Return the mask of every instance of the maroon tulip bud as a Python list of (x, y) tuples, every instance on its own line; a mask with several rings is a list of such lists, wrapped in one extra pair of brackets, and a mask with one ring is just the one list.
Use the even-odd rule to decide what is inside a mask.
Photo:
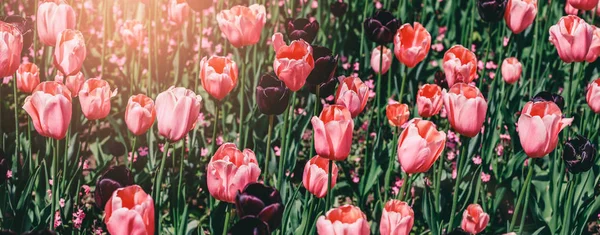
[(596, 153), (596, 149), (594, 145), (586, 138), (579, 135), (565, 142), (564, 149), (562, 157), (565, 163), (566, 169), (570, 172), (574, 174), (585, 172), (591, 169), (594, 164), (595, 157)]
[(238, 191), (235, 202), (237, 214), (241, 218), (248, 216), (256, 217), (268, 224), (269, 230), (274, 230), (280, 226), (284, 208), (280, 194), (277, 190), (261, 183), (253, 183), (247, 185), (243, 191), (244, 192)]
[(531, 101), (536, 102), (543, 101), (547, 101), (554, 102), (561, 110), (564, 108), (565, 102), (564, 104), (564, 99), (561, 95), (555, 94), (548, 92), (544, 91), (539, 93), (535, 96), (533, 97)]
[(443, 89), (447, 89), (449, 88), (448, 83), (446, 79), (445, 74), (443, 71), (437, 71), (434, 76), (434, 83)]
[(112, 196), (113, 192), (119, 188), (129, 186), (134, 184), (133, 176), (130, 171), (124, 166), (113, 166), (100, 176), (96, 184), (95, 197), (95, 202), (97, 207), (103, 210), (106, 203)]
[(256, 101), (259, 109), (263, 114), (270, 115), (278, 115), (283, 113), (286, 109), (288, 105), (289, 101), (290, 91), (281, 80), (278, 79), (275, 74), (271, 73), (266, 73), (261, 77), (257, 87), (256, 88)]
[(307, 78), (306, 83), (310, 86), (316, 86), (329, 81), (335, 74), (337, 66), (338, 57), (333, 55), (331, 50), (325, 47), (317, 46), (313, 46), (314, 69), (313, 69)]
[(330, 10), (332, 14), (336, 17), (341, 17), (346, 13), (348, 6), (348, 4), (340, 0), (340, 1), (335, 0), (330, 6)]
[(378, 11), (371, 17), (366, 19), (363, 23), (365, 31), (367, 38), (376, 43), (380, 45), (386, 44), (392, 42), (395, 35), (398, 29), (400, 24), (398, 20), (394, 17), (391, 12), (381, 10), (383, 11)]
[(311, 22), (311, 21), (305, 18), (300, 18), (296, 19), (287, 19), (286, 29), (287, 35), (290, 40), (297, 40), (302, 39), (308, 43), (312, 43), (318, 32), (319, 28), (319, 24), (316, 20)]
[(229, 235), (269, 235), (270, 233), (269, 229), (267, 224), (260, 219), (253, 216), (246, 216), (238, 221), (232, 226), (228, 232)]

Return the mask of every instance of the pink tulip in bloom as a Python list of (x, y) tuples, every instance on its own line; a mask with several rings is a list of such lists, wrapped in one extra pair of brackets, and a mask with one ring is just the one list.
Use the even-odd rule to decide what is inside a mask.
[(2, 78), (13, 75), (18, 69), (20, 65), (21, 52), (23, 48), (23, 37), (18, 28), (11, 24), (0, 21), (0, 78)]
[(266, 17), (265, 6), (254, 4), (248, 7), (237, 5), (228, 10), (224, 10), (218, 13), (216, 17), (219, 28), (233, 46), (238, 48), (244, 46), (256, 44), (260, 39), (261, 33), (265, 23), (266, 23)]
[(409, 108), (407, 104), (402, 104), (396, 101), (393, 101), (393, 102), (387, 105), (386, 108), (386, 116), (390, 125), (396, 127), (400, 127), (405, 124), (408, 120), (410, 116)]
[(199, 74), (202, 85), (207, 92), (217, 100), (221, 100), (231, 92), (236, 87), (238, 76), (238, 68), (235, 62), (228, 57), (220, 56), (214, 56), (214, 55), (209, 58), (204, 57), (200, 63), (200, 72)]
[(39, 70), (38, 66), (32, 63), (26, 62), (20, 65), (18, 69), (16, 74), (17, 82), (17, 88), (21, 91), (25, 93), (32, 93), (37, 86), (40, 82), (39, 74)]
[(291, 42), (289, 46), (284, 44), (282, 33), (276, 33), (272, 38), (273, 45), (276, 52), (276, 57), (273, 64), (274, 71), (280, 80), (282, 80), (289, 89), (294, 92), (300, 90), (306, 82), (308, 76), (314, 67), (314, 59), (312, 55), (312, 46), (303, 40), (295, 40)]
[(458, 83), (453, 85), (448, 92), (443, 91), (444, 103), (450, 124), (454, 130), (462, 135), (469, 137), (475, 137), (480, 131), (485, 119), (488, 105), (487, 102), (477, 87), (462, 83)]
[(397, 59), (403, 64), (410, 68), (412, 68), (425, 59), (431, 47), (431, 36), (427, 30), (418, 22), (414, 22), (414, 27), (407, 23), (401, 26), (398, 30), (394, 38), (394, 53)]
[(111, 198), (107, 202), (105, 206), (105, 214), (104, 219), (108, 232), (113, 235), (128, 235), (132, 234), (145, 235), (149, 235), (154, 234), (155, 221), (154, 206), (154, 202), (151, 196), (145, 193), (143, 189), (138, 184), (116, 189), (113, 193)]
[(108, 82), (99, 78), (92, 78), (85, 81), (79, 93), (79, 99), (81, 106), (82, 112), (87, 119), (92, 120), (96, 120), (104, 118), (109, 114), (111, 108), (111, 104), (110, 99), (117, 95), (117, 89), (111, 92)]
[(83, 36), (80, 31), (68, 29), (60, 33), (59, 33), (54, 53), (54, 66), (62, 73), (68, 76), (77, 74), (80, 70), (86, 57), (87, 53), (85, 44), (85, 40)]
[(135, 135), (138, 136), (144, 134), (153, 124), (156, 118), (156, 113), (153, 100), (145, 95), (140, 94), (130, 97), (126, 108), (125, 117), (125, 121), (129, 130)]
[(59, 140), (64, 138), (68, 129), (72, 114), (72, 100), (70, 92), (67, 87), (57, 82), (50, 81), (40, 83), (35, 89), (31, 95), (26, 98), (23, 108), (29, 115), (36, 130), (42, 136)]
[(550, 42), (555, 46), (560, 57), (565, 63), (580, 62), (586, 61), (585, 60), (592, 43), (594, 28), (587, 23), (582, 19), (574, 15), (562, 16), (557, 25), (550, 26)]
[(320, 235), (370, 235), (370, 228), (365, 214), (358, 207), (351, 205), (344, 205), (339, 207), (331, 209), (324, 215), (320, 216), (317, 221), (317, 233)]
[(257, 160), (253, 151), (249, 149), (244, 149), (243, 152), (238, 149), (234, 143), (225, 143), (219, 147), (211, 159), (207, 167), (207, 181), (208, 189), (211, 195), (218, 200), (230, 203), (234, 203), (237, 192), (243, 190), (247, 184), (257, 182), (260, 175), (261, 171), (258, 165)]
[(461, 228), (466, 232), (471, 234), (475, 234), (483, 232), (488, 224), (489, 220), (489, 214), (485, 213), (480, 205), (476, 204), (470, 204), (464, 212), (461, 224)]
[(556, 148), (558, 141), (558, 134), (562, 129), (571, 124), (574, 118), (563, 118), (561, 110), (554, 102), (548, 101), (540, 101), (536, 102), (530, 101), (523, 108), (517, 124), (520, 141), (524, 151), (529, 157), (536, 158), (540, 158), (550, 153)]
[(188, 5), (186, 1), (179, 2), (179, 0), (170, 0), (170, 1), (168, 9), (168, 15), (169, 21), (176, 25), (181, 25), (185, 22), (188, 17), (189, 13), (189, 9)]
[(511, 58), (506, 58), (503, 62), (501, 66), (501, 71), (503, 80), (507, 83), (509, 84), (513, 84), (517, 82), (520, 78), (522, 73), (522, 65), (518, 60), (518, 59), (514, 57), (509, 57)]
[(398, 143), (397, 157), (403, 171), (409, 174), (422, 173), (427, 172), (438, 158), (445, 146), (446, 138), (446, 134), (442, 131), (438, 131), (434, 123), (430, 121), (415, 118), (409, 122), (408, 126), (403, 130), (399, 138)]
[(59, 70), (56, 75), (54, 80), (65, 85), (69, 88), (73, 97), (77, 97), (85, 81), (85, 77), (81, 71), (74, 75), (65, 77)]
[(443, 69), (445, 73), (446, 79), (449, 87), (451, 87), (456, 83), (469, 83), (474, 80), (477, 74), (477, 59), (475, 54), (471, 51), (464, 47), (460, 45), (455, 45), (448, 50), (444, 55), (443, 62)]
[(146, 31), (145, 33), (144, 25), (140, 22), (136, 20), (128, 20), (123, 23), (123, 24), (120, 29), (120, 34), (124, 41), (128, 46), (132, 48), (136, 48), (142, 44), (146, 36)]
[(588, 85), (586, 97), (586, 100), (589, 107), (596, 113), (600, 113), (600, 78), (598, 78)]
[[(327, 193), (327, 187), (329, 168), (329, 159), (321, 157), (316, 155), (307, 162), (304, 168), (303, 179), (303, 184), (306, 189), (318, 198), (323, 198)], [(338, 168), (336, 164), (332, 162), (332, 172), (331, 189), (335, 186), (337, 180), (338, 172)]]
[(176, 142), (184, 138), (189, 131), (194, 128), (200, 112), (202, 98), (198, 96), (192, 91), (183, 87), (170, 87), (169, 89), (159, 94), (156, 99), (155, 105), (157, 116), (157, 122), (159, 134), (172, 142)]
[(585, 11), (593, 10), (598, 4), (599, 2), (599, 0), (568, 0), (567, 3), (567, 4), (572, 6), (574, 8)]
[(579, 10), (576, 8), (575, 8), (567, 1), (565, 4), (565, 9), (564, 7), (565, 13), (567, 13), (569, 15), (577, 15)]
[(360, 78), (354, 76), (350, 76), (345, 78), (338, 86), (335, 97), (336, 97), (336, 104), (345, 106), (350, 112), (353, 118), (359, 115), (364, 109), (366, 105), (368, 100), (369, 90), (368, 86), (362, 82)]
[(508, 0), (504, 16), (505, 21), (508, 27), (514, 34), (518, 34), (522, 32), (530, 26), (533, 22), (537, 14), (538, 8), (537, 4), (537, 0)]
[(416, 100), (418, 112), (421, 117), (428, 118), (438, 114), (442, 107), (443, 103), (442, 90), (438, 85), (434, 84), (425, 84), (418, 91)]
[(594, 29), (592, 42), (590, 48), (586, 57), (586, 61), (590, 63), (593, 63), (600, 55), (600, 28), (597, 27), (592, 25)]
[(386, 203), (383, 210), (381, 219), (380, 224), (380, 235), (409, 235), (414, 223), (414, 213), (411, 207), (405, 202), (398, 200), (392, 199)]
[[(370, 59), (371, 66), (375, 73), (380, 74), (378, 73), (384, 74), (388, 71), (391, 66), (392, 60), (392, 54), (391, 50), (384, 46), (383, 47), (383, 56), (381, 53), (381, 46), (376, 46), (373, 50), (371, 54), (371, 61)], [(382, 61), (381, 64), (381, 69), (380, 66), (380, 61)]]
[(354, 124), (351, 114), (345, 106), (337, 105), (331, 105), (323, 109), (319, 117), (314, 116), (311, 120), (314, 132), (314, 140), (316, 153), (320, 156), (335, 161), (341, 161), (347, 158), (351, 149)]
[(37, 23), (37, 30), (41, 42), (47, 46), (55, 46), (57, 41), (57, 36), (63, 31), (67, 29), (75, 29), (76, 21), (76, 15), (74, 9), (63, 0), (42, 0), (40, 5), (38, 7), (36, 19)]

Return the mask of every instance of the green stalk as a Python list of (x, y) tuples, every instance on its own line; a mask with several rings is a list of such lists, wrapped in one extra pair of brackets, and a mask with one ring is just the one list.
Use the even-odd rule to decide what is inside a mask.
[(269, 115), (269, 123), (267, 139), (267, 145), (266, 149), (264, 166), (263, 171), (264, 169), (264, 175), (263, 179), (268, 185), (268, 178), (267, 180), (268, 175), (269, 155), (270, 157), (271, 149), (271, 145), (272, 133), (274, 122), (274, 115)]
[(324, 213), (326, 213), (332, 205), (331, 201), (332, 201), (333, 196), (331, 191), (332, 187), (331, 189), (332, 176), (333, 166), (334, 163), (333, 160), (329, 160), (328, 169), (329, 169), (328, 173), (327, 190), (326, 205), (324, 209)]
[[(515, 226), (516, 220), (520, 211), (520, 207), (522, 201), (527, 194), (528, 197), (529, 193), (529, 190), (527, 190), (531, 181), (532, 176), (533, 172), (534, 164), (533, 158), (530, 158), (528, 174), (519, 194), (519, 196), (516, 205), (515, 203), (515, 208), (511, 221), (510, 226), (508, 231), (513, 231)], [(526, 213), (526, 211), (523, 211), (523, 213)]]
[[(321, 101), (320, 96), (320, 87), (319, 84), (316, 88), (315, 102), (313, 112), (313, 116), (319, 116), (319, 112), (320, 102)], [(309, 157), (314, 156), (315, 153), (314, 138), (312, 138), (312, 142), (310, 151), (309, 156)]]
[(293, 111), (297, 92), (293, 92), (291, 103), (285, 112), (284, 119), (284, 127), (283, 129), (282, 138), (285, 137), (282, 142), (281, 150), (281, 154), (279, 158), (279, 164), (278, 171), (277, 180), (279, 187), (278, 189), (281, 190), (283, 186), (283, 175), (284, 161), (286, 160), (287, 152), (288, 152), (287, 145), (289, 139), (289, 135), (291, 131), (289, 129), (290, 121), (293, 117)]
[(450, 219), (448, 227), (448, 231), (452, 230), (455, 218), (455, 214), (457, 209), (458, 197), (458, 192), (460, 184), (462, 179), (463, 169), (467, 162), (465, 161), (468, 157), (468, 149), (469, 141), (467, 141), (463, 136), (461, 155), (460, 159), (456, 159), (457, 166), (456, 164), (457, 174), (453, 192), (452, 207), (450, 215)]
[(158, 228), (157, 232), (160, 233), (160, 213), (159, 213), (162, 206), (160, 195), (161, 190), (160, 190), (162, 183), (163, 174), (165, 166), (166, 158), (169, 148), (170, 143), (166, 140), (165, 143), (163, 150), (163, 154), (157, 176), (155, 181), (154, 188), (154, 193), (152, 197), (155, 201), (155, 219), (156, 225), (159, 229)]
[(244, 57), (244, 62), (242, 63), (241, 70), (239, 74), (239, 79), (241, 92), (240, 105), (240, 114), (239, 135), (239, 142), (238, 146), (241, 150), (242, 149), (246, 146), (244, 146), (244, 141), (245, 137), (243, 129), (245, 116), (244, 117), (245, 99), (245, 84), (244, 84), (246, 79), (245, 72), (246, 70), (247, 56)]
[(102, 20), (103, 24), (103, 34), (102, 43), (101, 62), (101, 69), (100, 74), (104, 76), (105, 62), (106, 48), (107, 48), (106, 44), (107, 32), (108, 31), (107, 27), (108, 23), (107, 24), (108, 14), (108, 8), (109, 10), (108, 4), (108, 0), (104, 0), (103, 3), (103, 16)]
[(13, 161), (16, 163), (19, 159), (20, 141), (19, 127), (18, 114), (19, 107), (18, 103), (17, 88), (17, 81), (16, 72), (13, 76), (14, 85), (13, 88), (13, 95), (15, 107), (14, 118), (15, 116), (15, 129), (16, 133), (15, 142), (16, 145), (15, 150), (15, 156), (17, 161)]
[[(523, 211), (523, 215), (521, 217), (519, 229), (519, 233), (517, 234), (523, 234), (524, 224), (528, 207), (530, 196), (529, 197), (530, 192), (531, 184), (530, 182), (527, 186)], [(534, 168), (533, 165), (530, 168), (530, 173), (527, 175), (529, 176), (533, 170), (532, 169)], [(533, 161), (531, 162), (533, 163)]]
[(408, 72), (409, 68), (406, 66), (405, 66), (403, 75), (402, 80), (400, 91), (399, 98), (398, 98), (400, 103), (402, 103), (403, 99), (404, 89), (405, 89), (406, 79), (408, 75), (409, 71)]
[(220, 109), (220, 102), (218, 102), (215, 106), (215, 113), (216, 111), (213, 127), (212, 137), (211, 146), (211, 155), (215, 153), (216, 151), (216, 139), (218, 126)]
[[(183, 145), (180, 158), (179, 172), (177, 196), (176, 202), (177, 201), (176, 209), (179, 210), (181, 199), (183, 198), (185, 204), (185, 197), (186, 193), (185, 191), (185, 187), (182, 187), (182, 182), (184, 169), (185, 141), (182, 141)], [(177, 216), (180, 216), (179, 212), (178, 210)], [(178, 219), (179, 223), (183, 223), (180, 221), (180, 218)], [(179, 231), (180, 235), (183, 231)]]
[(487, 64), (490, 52), (491, 41), (493, 37), (493, 33), (491, 31), (491, 24), (493, 23), (489, 23), (487, 29), (488, 35), (489, 37), (486, 43), (486, 51), (484, 51), (485, 55), (484, 57), (482, 73), (479, 79), (479, 83), (478, 87), (482, 87), (483, 81), (485, 76), (486, 68), (486, 64)]
[(573, 203), (574, 189), (575, 183), (573, 182), (575, 179), (573, 174), (570, 174), (571, 178), (570, 178), (566, 203), (566, 210), (564, 215), (562, 224), (564, 229), (562, 231), (563, 234), (567, 234), (571, 232), (570, 228), (572, 220), (570, 219), (572, 215), (571, 214)]
[(376, 117), (378, 126), (381, 122), (381, 111), (379, 105), (380, 107), (381, 99), (381, 86), (382, 74), (383, 70), (382, 68), (384, 49), (384, 45), (380, 45), (380, 56), (379, 67), (379, 71), (377, 79), (376, 92), (376, 102), (375, 107), (377, 116)]
[(51, 188), (51, 217), (49, 229), (52, 231), (54, 230), (54, 225), (56, 206), (56, 192), (57, 178), (58, 180), (57, 173), (57, 168), (58, 154), (56, 150), (57, 146), (53, 146), (55, 145), (53, 140), (49, 139), (50, 142), (52, 146), (54, 152), (53, 157), (51, 168), (51, 172), (53, 181)]
[(228, 228), (229, 226), (229, 222), (231, 214), (230, 204), (227, 204), (226, 209), (226, 216), (224, 221), (222, 234), (225, 235), (227, 235)]
[(135, 146), (136, 147), (137, 136), (135, 136), (133, 137), (132, 150), (132, 154), (130, 162), (128, 159), (127, 164), (127, 165), (130, 171), (132, 171), (132, 167), (134, 159), (135, 159), (136, 150)]
[[(388, 202), (388, 197), (389, 193), (391, 173), (395, 164), (394, 159), (396, 155), (397, 148), (395, 147), (393, 148), (392, 149), (392, 153), (389, 157), (389, 161), (384, 180), (385, 184), (384, 197), (384, 203)], [(398, 139), (399, 133), (400, 132), (399, 127), (395, 127), (394, 129), (393, 146), (397, 146)]]
[[(473, 200), (473, 204), (478, 204), (478, 201), (480, 193), (482, 181), (481, 182), (481, 177), (479, 177), (481, 174), (481, 169), (476, 172), (479, 173), (475, 175), (477, 182), (475, 191), (475, 195)], [(481, 166), (478, 167), (481, 168)]]
[(404, 195), (408, 186), (410, 183), (410, 176), (404, 172), (403, 173), (403, 180), (404, 180), (400, 190), (397, 196), (398, 198), (398, 200), (402, 201), (404, 199)]

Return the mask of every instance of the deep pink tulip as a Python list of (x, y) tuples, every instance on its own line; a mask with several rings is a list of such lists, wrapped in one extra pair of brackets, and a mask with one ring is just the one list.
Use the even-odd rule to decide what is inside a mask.
[[(307, 190), (318, 198), (322, 198), (326, 196), (328, 187), (327, 187), (329, 168), (329, 159), (321, 157), (316, 155), (307, 162), (304, 168), (303, 177), (303, 185)], [(335, 186), (337, 180), (338, 172), (338, 168), (336, 164), (332, 162), (332, 172), (331, 189)]]
[(40, 82), (39, 73), (39, 69), (36, 64), (31, 63), (27, 62), (21, 64), (18, 69), (16, 74), (17, 80), (17, 88), (21, 91), (25, 93), (32, 93), (37, 86)]
[(567, 3), (568, 4), (572, 6), (574, 8), (585, 11), (593, 10), (598, 4), (599, 2), (599, 0), (568, 0)]
[(155, 105), (157, 116), (157, 122), (159, 134), (172, 142), (178, 141), (185, 137), (188, 132), (193, 129), (200, 112), (202, 98), (198, 96), (192, 91), (183, 87), (170, 87), (169, 89), (159, 94), (155, 101)]
[(291, 42), (289, 46), (284, 43), (282, 39), (283, 37), (279, 32), (272, 36), (273, 41), (273, 45), (276, 52), (276, 56), (273, 65), (274, 70), (279, 79), (282, 80), (289, 89), (294, 92), (300, 90), (306, 82), (308, 76), (314, 68), (314, 59), (312, 55), (312, 47), (306, 42), (302, 40), (296, 40)]
[(207, 92), (209, 94), (218, 100), (222, 100), (226, 96), (235, 88), (238, 80), (238, 68), (236, 63), (228, 57), (214, 55), (209, 58), (205, 57), (200, 61), (200, 72), (199, 74), (202, 86)]
[(565, 63), (580, 62), (586, 61), (585, 60), (592, 43), (594, 28), (587, 23), (582, 19), (573, 15), (563, 16), (556, 25), (550, 26), (550, 41), (555, 47), (560, 57)]
[(76, 15), (74, 9), (63, 0), (42, 0), (38, 8), (36, 19), (37, 23), (37, 29), (40, 40), (45, 46), (54, 46), (56, 45), (58, 34), (67, 29), (75, 29), (76, 21)]
[(593, 63), (600, 55), (600, 28), (599, 28), (595, 26), (591, 26), (594, 28), (593, 35), (593, 39), (586, 57), (586, 61), (590, 63)]
[(588, 85), (586, 97), (586, 100), (589, 107), (596, 113), (600, 113), (600, 78), (598, 78)]
[(176, 25), (182, 25), (188, 18), (189, 12), (189, 8), (187, 2), (185, 1), (180, 2), (179, 0), (170, 0), (169, 2), (168, 13), (168, 17), (170, 22)]
[(362, 82), (360, 78), (354, 76), (350, 76), (345, 78), (338, 86), (335, 96), (336, 98), (336, 104), (345, 106), (350, 112), (353, 118), (359, 115), (363, 111), (366, 106), (368, 100), (369, 90), (368, 86)]
[[(376, 46), (373, 50), (371, 54), (371, 61), (370, 59), (371, 66), (374, 72), (378, 74), (380, 73), (383, 74), (387, 73), (387, 72), (391, 66), (392, 60), (392, 51), (383, 45), (383, 55), (381, 55), (381, 46)], [(380, 61), (382, 61), (381, 67), (380, 69)]]
[(74, 75), (65, 77), (59, 70), (56, 75), (54, 80), (65, 85), (69, 88), (73, 97), (77, 97), (85, 81), (85, 78), (82, 72), (80, 72)]
[(513, 84), (517, 82), (520, 78), (522, 73), (522, 65), (518, 60), (518, 59), (514, 57), (509, 57), (511, 58), (506, 58), (503, 62), (501, 66), (501, 71), (502, 77), (505, 82), (509, 84)]
[(554, 102), (548, 101), (540, 101), (536, 102), (530, 101), (523, 108), (517, 124), (520, 141), (524, 151), (529, 157), (536, 158), (540, 158), (550, 153), (556, 148), (558, 141), (558, 135), (561, 130), (567, 126), (569, 126), (573, 120), (573, 118), (563, 118), (561, 110)]
[(132, 48), (138, 48), (143, 42), (146, 36), (146, 32), (142, 23), (136, 20), (126, 20), (120, 28), (120, 34), (125, 44)]
[(414, 22), (414, 27), (407, 23), (401, 26), (398, 30), (394, 38), (394, 53), (397, 59), (403, 64), (410, 68), (412, 68), (425, 59), (431, 47), (431, 36), (427, 30), (419, 22)]
[(438, 114), (443, 106), (443, 101), (442, 90), (438, 85), (434, 84), (425, 84), (418, 91), (416, 100), (418, 112), (421, 117), (428, 118)]
[(474, 80), (477, 74), (477, 58), (475, 54), (471, 51), (464, 47), (460, 45), (455, 45), (448, 50), (444, 55), (443, 62), (443, 69), (445, 73), (446, 79), (449, 87), (451, 87), (456, 83), (469, 83)]
[(504, 16), (505, 21), (508, 27), (514, 34), (518, 34), (522, 32), (530, 26), (534, 21), (538, 11), (537, 0), (508, 0)]
[(260, 39), (261, 33), (265, 23), (266, 23), (266, 17), (265, 6), (254, 4), (248, 7), (237, 5), (228, 10), (224, 10), (218, 13), (216, 17), (217, 22), (221, 31), (232, 45), (237, 48), (249, 45), (255, 45)]
[(386, 203), (383, 210), (381, 219), (380, 224), (380, 235), (409, 235), (412, 229), (414, 222), (414, 213), (412, 208), (405, 202), (398, 200), (392, 199)]
[(145, 193), (143, 189), (137, 185), (133, 185), (115, 190), (105, 206), (105, 214), (104, 219), (108, 232), (112, 235), (150, 235), (154, 234), (155, 221), (154, 206), (154, 202), (151, 196)]
[(72, 101), (70, 92), (67, 87), (57, 82), (50, 81), (40, 83), (35, 89), (31, 95), (26, 98), (23, 108), (30, 116), (35, 129), (42, 136), (59, 140), (64, 138), (68, 129), (72, 114)]
[(477, 204), (470, 204), (464, 212), (462, 217), (461, 228), (466, 232), (471, 234), (475, 234), (483, 232), (487, 226), (490, 218), (488, 214), (484, 212), (481, 206)]
[(110, 99), (117, 95), (117, 88), (113, 91), (110, 90), (110, 86), (108, 82), (99, 78), (92, 78), (85, 81), (79, 93), (79, 99), (81, 106), (82, 112), (87, 119), (92, 120), (96, 120), (101, 119), (107, 117), (109, 113), (111, 108), (111, 104)]
[(314, 116), (311, 121), (313, 127), (315, 148), (317, 154), (322, 157), (337, 161), (345, 160), (348, 156), (350, 152), (352, 144), (352, 139), (354, 124), (352, 117), (349, 111), (346, 107), (339, 105), (331, 105), (323, 109), (319, 117)]
[(80, 70), (86, 57), (87, 53), (85, 44), (85, 40), (83, 36), (80, 31), (68, 29), (58, 34), (57, 40), (54, 53), (54, 65), (59, 71), (65, 75), (69, 76), (77, 74)]
[(422, 173), (427, 172), (439, 157), (445, 146), (446, 138), (446, 134), (442, 131), (438, 131), (434, 123), (426, 120), (415, 118), (409, 122), (408, 126), (403, 130), (399, 138), (398, 143), (397, 157), (403, 171), (409, 174)]
[(11, 24), (0, 21), (0, 78), (11, 76), (17, 71), (20, 65), (21, 53), (23, 46), (23, 37), (18, 28)]
[(220, 146), (212, 157), (207, 167), (207, 181), (208, 189), (211, 195), (218, 200), (230, 203), (234, 203), (237, 192), (243, 190), (247, 184), (257, 182), (261, 172), (257, 160), (253, 151), (249, 149), (244, 149), (243, 152), (238, 149), (234, 143), (225, 143)]
[(449, 122), (453, 129), (462, 135), (469, 137), (474, 137), (479, 133), (485, 120), (488, 105), (487, 102), (477, 87), (462, 83), (458, 83), (452, 86), (448, 92), (443, 91), (444, 103), (447, 113)]
[(339, 207), (331, 209), (324, 215), (320, 216), (317, 221), (317, 233), (320, 235), (370, 235), (370, 228), (365, 214), (358, 207), (351, 205), (344, 205)]
[(150, 98), (142, 94), (138, 94), (130, 97), (126, 108), (125, 117), (125, 121), (129, 130), (135, 135), (138, 136), (146, 133), (153, 124), (156, 118), (156, 111), (154, 105), (154, 101)]

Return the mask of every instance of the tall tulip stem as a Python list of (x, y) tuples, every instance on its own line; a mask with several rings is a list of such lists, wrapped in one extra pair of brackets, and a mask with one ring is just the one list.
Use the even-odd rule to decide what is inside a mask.
[[(13, 76), (14, 85), (13, 88), (13, 95), (15, 107), (14, 115), (15, 119), (15, 146), (15, 157), (18, 159), (20, 147), (20, 137), (19, 130), (18, 111), (19, 109), (17, 91), (17, 81), (16, 72)], [(16, 162), (18, 161), (13, 161)]]
[[(517, 201), (518, 202), (514, 205), (515, 209), (512, 217), (509, 229), (509, 231), (513, 231), (518, 216), (520, 211), (521, 205), (521, 203), (524, 198), (529, 196), (529, 185), (530, 185), (533, 172), (534, 164), (534, 158), (530, 158), (529, 161), (529, 169), (528, 174), (524, 183), (521, 188)], [(526, 213), (526, 206), (528, 205), (525, 205), (525, 210), (524, 208), (523, 213)], [(525, 216), (524, 214), (523, 217)]]
[(406, 65), (403, 73), (401, 87), (399, 92), (399, 96), (398, 98), (400, 103), (402, 103), (403, 99), (404, 90), (405, 90), (406, 79), (408, 75), (409, 71), (409, 69)]
[[(165, 166), (166, 159), (169, 149), (169, 145), (171, 144), (167, 141), (165, 141), (162, 158), (161, 160), (160, 167), (159, 167), (154, 186), (154, 195), (152, 195), (152, 197), (155, 201), (155, 207), (156, 223), (156, 227), (157, 225), (160, 229), (160, 217), (161, 217), (159, 212), (161, 208), (161, 200), (160, 196), (163, 174)], [(161, 230), (156, 230), (159, 231)]]
[(58, 176), (57, 169), (58, 153), (57, 149), (58, 145), (55, 145), (55, 143), (52, 139), (48, 139), (51, 144), (53, 149), (53, 156), (51, 168), (52, 178), (53, 181), (51, 187), (51, 218), (49, 230), (54, 230), (54, 222), (55, 218), (56, 204), (57, 204), (55, 199), (57, 195), (56, 191), (57, 187)]
[(385, 184), (384, 203), (388, 201), (388, 195), (390, 194), (389, 190), (390, 186), (390, 181), (391, 173), (395, 165), (394, 159), (396, 155), (398, 138), (400, 130), (400, 126), (393, 129), (395, 130), (392, 145), (394, 146), (392, 149), (392, 154), (390, 154), (389, 159), (388, 165), (385, 176), (384, 180)]
[(245, 117), (244, 112), (246, 100), (245, 97), (245, 81), (247, 78), (245, 75), (246, 70), (247, 56), (244, 56), (244, 60), (242, 63), (241, 70), (239, 74), (240, 90), (241, 95), (240, 102), (240, 115), (239, 120), (240, 118), (239, 129), (239, 142), (238, 147), (243, 149), (244, 147), (246, 136), (244, 133), (244, 121)]
[[(223, 229), (222, 233), (223, 235), (227, 235), (229, 224), (229, 222), (231, 214), (230, 204), (227, 204), (226, 209), (226, 213), (223, 225)], [(226, 202), (221, 202), (224, 203)]]
[(404, 200), (404, 195), (410, 183), (410, 176), (408, 174), (404, 173), (403, 174), (403, 183), (399, 192), (397, 196), (400, 201)]
[(131, 155), (131, 159), (128, 159), (127, 164), (128, 167), (130, 171), (132, 170), (133, 162), (135, 158), (136, 151), (135, 147), (136, 147), (137, 136), (134, 136), (133, 139)]
[(268, 172), (269, 161), (269, 157), (271, 152), (271, 147), (272, 133), (274, 122), (274, 115), (269, 115), (269, 124), (267, 138), (267, 145), (265, 155), (264, 166), (263, 171), (264, 169), (264, 179), (265, 183), (269, 183), (268, 182), (267, 178), (269, 177)]
[(380, 45), (380, 51), (379, 66), (379, 70), (377, 79), (376, 90), (376, 101), (375, 106), (377, 114), (377, 124), (378, 126), (381, 122), (381, 113), (382, 111), (379, 106), (380, 106), (381, 100), (381, 90), (382, 70), (383, 59), (384, 49), (384, 44)]
[(324, 210), (324, 214), (325, 213), (329, 210), (332, 205), (331, 200), (332, 202), (333, 195), (331, 195), (331, 188), (333, 165), (334, 164), (333, 160), (329, 160), (328, 169), (329, 170), (328, 173), (327, 190), (326, 205)]
[(461, 140), (462, 145), (461, 154), (460, 158), (456, 159), (456, 166), (457, 172), (453, 193), (452, 206), (450, 215), (450, 219), (448, 227), (448, 231), (452, 230), (455, 218), (455, 214), (457, 209), (458, 199), (458, 192), (462, 177), (464, 165), (466, 165), (466, 160), (468, 157), (468, 149), (469, 141), (465, 138), (464, 137), (462, 142)]
[(221, 107), (220, 102), (217, 102), (216, 106), (215, 104), (215, 117), (213, 127), (212, 137), (211, 146), (211, 152), (213, 155), (216, 151), (216, 139), (218, 126), (220, 109)]
[[(570, 180), (568, 184), (567, 197), (565, 208), (565, 213), (564, 215), (562, 225), (563, 223), (563, 229), (561, 233), (566, 234), (571, 232), (570, 228), (571, 224), (571, 220), (570, 220), (573, 202), (575, 179), (573, 174), (570, 174)], [(522, 222), (521, 225), (522, 227)]]

